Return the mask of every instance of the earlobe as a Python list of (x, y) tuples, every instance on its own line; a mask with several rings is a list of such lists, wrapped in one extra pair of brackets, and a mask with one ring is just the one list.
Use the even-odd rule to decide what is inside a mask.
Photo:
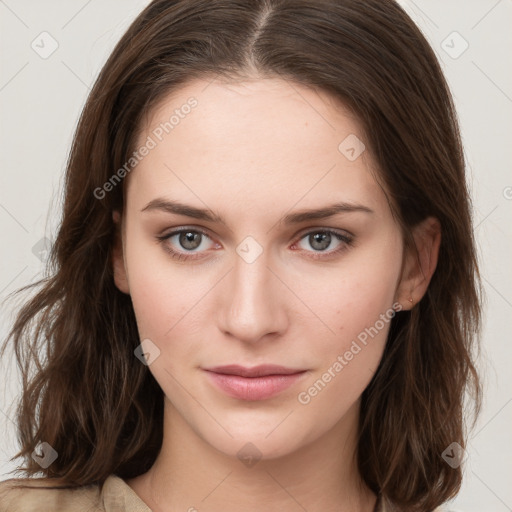
[(116, 226), (113, 246), (112, 251), (112, 261), (111, 261), (113, 269), (114, 281), (117, 288), (124, 293), (129, 294), (129, 286), (124, 257), (124, 249), (122, 235), (122, 226), (121, 215), (119, 211), (113, 211), (113, 220)]
[(433, 275), (437, 266), (441, 237), (441, 227), (437, 218), (429, 217), (413, 228), (413, 235), (415, 246), (406, 251), (403, 271), (401, 281), (397, 291), (397, 299), (403, 306), (403, 310), (410, 309), (421, 300), (427, 290)]

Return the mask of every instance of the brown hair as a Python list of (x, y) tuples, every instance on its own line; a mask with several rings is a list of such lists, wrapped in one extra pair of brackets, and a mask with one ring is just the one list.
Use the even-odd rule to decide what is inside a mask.
[(123, 187), (117, 186), (98, 200), (96, 193), (129, 158), (144, 115), (171, 91), (195, 78), (220, 77), (232, 80), (255, 75), (282, 78), (330, 93), (353, 111), (365, 129), (365, 143), (378, 165), (379, 176), (406, 241), (411, 239), (411, 229), (429, 215), (438, 219), (443, 230), (438, 265), (425, 296), (411, 311), (398, 313), (393, 319), (384, 355), (376, 374), (362, 396), (357, 460), (363, 480), (387, 502), (412, 511), (431, 510), (459, 492), (462, 476), (461, 468), (451, 468), (440, 455), (454, 441), (465, 447), (464, 391), (473, 391), (475, 414), (480, 408), (481, 388), (474, 364), (480, 324), (480, 287), (461, 140), (453, 101), (436, 57), (423, 35), (399, 5), (390, 0), (154, 0), (144, 9), (120, 40), (97, 79), (81, 115), (67, 165), (63, 218), (51, 255), (51, 273), (35, 296), (20, 310), (10, 335), (23, 376), (23, 391), (18, 411), (19, 438), (28, 476), (42, 470), (29, 456), (39, 442), (49, 442), (59, 456), (43, 473), (71, 486), (102, 482), (112, 473), (127, 479), (150, 469), (161, 447), (163, 423), (163, 393), (149, 371), (133, 355), (140, 342), (130, 297), (120, 292), (114, 284), (111, 259), (115, 228), (111, 211), (123, 208)]

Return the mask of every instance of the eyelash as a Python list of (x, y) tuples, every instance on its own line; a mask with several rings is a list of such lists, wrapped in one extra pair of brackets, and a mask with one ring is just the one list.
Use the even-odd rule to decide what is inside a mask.
[[(339, 254), (344, 251), (349, 247), (353, 245), (354, 239), (352, 235), (346, 234), (330, 229), (314, 229), (302, 234), (298, 240), (294, 245), (310, 235), (320, 233), (334, 235), (335, 238), (344, 244), (337, 249), (328, 252), (324, 251), (315, 251), (308, 257), (314, 260), (325, 259), (329, 259)], [(182, 233), (192, 232), (200, 234), (205, 237), (211, 239), (208, 233), (198, 228), (188, 228), (184, 227), (173, 231), (165, 235), (156, 237), (158, 241), (164, 245), (165, 250), (169, 253), (171, 257), (180, 261), (189, 260), (196, 260), (202, 258), (201, 253), (191, 253), (189, 254), (172, 249), (166, 242), (171, 238)]]

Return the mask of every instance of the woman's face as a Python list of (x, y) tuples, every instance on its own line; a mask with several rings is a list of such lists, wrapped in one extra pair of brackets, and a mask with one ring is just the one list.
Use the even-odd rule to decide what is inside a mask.
[[(331, 432), (354, 427), (361, 395), (379, 366), (395, 305), (399, 310), (410, 292), (400, 288), (403, 246), (401, 232), (393, 219), (384, 192), (372, 176), (369, 152), (364, 149), (364, 138), (356, 119), (328, 96), (282, 80), (262, 79), (240, 83), (194, 81), (171, 95), (154, 110), (139, 135), (137, 161), (128, 178), (123, 237), (124, 251), (116, 256), (116, 284), (131, 296), (149, 368), (166, 395), (166, 416), (223, 453), (234, 456), (252, 443), (263, 459), (289, 454)], [(260, 365), (280, 365), (296, 375), (285, 377), (223, 377), (207, 369), (234, 364), (250, 369)], [(284, 371), (267, 369), (266, 374)]]

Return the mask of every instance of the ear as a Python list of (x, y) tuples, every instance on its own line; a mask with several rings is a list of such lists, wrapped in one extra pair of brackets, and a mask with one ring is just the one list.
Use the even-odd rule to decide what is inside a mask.
[(129, 286), (124, 255), (123, 232), (123, 224), (121, 218), (121, 213), (115, 209), (112, 216), (115, 225), (116, 225), (114, 241), (112, 253), (112, 262), (114, 277), (114, 281), (117, 288), (124, 293), (129, 294)]
[(437, 265), (439, 250), (441, 239), (441, 227), (437, 218), (429, 217), (413, 228), (414, 247), (409, 247), (404, 250), (404, 260), (401, 279), (397, 290), (395, 299), (401, 304), (403, 310), (412, 309), (413, 305), (419, 302), (426, 292)]

